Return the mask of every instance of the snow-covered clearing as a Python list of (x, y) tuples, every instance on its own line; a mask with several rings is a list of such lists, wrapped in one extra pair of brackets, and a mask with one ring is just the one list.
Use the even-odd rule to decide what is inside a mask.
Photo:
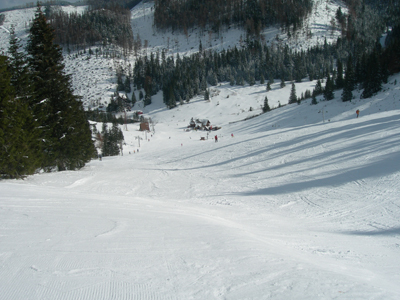
[[(127, 144), (123, 156), (105, 158), (101, 161), (93, 161), (80, 171), (34, 175), (23, 181), (0, 181), (0, 299), (333, 299), (398, 299), (400, 295), (400, 222), (400, 115), (399, 86), (393, 83), (398, 76), (391, 78), (384, 92), (369, 100), (358, 100), (345, 104), (337, 99), (312, 106), (308, 102), (283, 107), (245, 122), (228, 123), (249, 115), (225, 104), (248, 98), (239, 89), (227, 99), (225, 92), (234, 93), (222, 85), (220, 94), (208, 102), (199, 100), (174, 110), (163, 109), (159, 99), (149, 108), (151, 117), (156, 121), (155, 134), (138, 132), (138, 125), (131, 125), (124, 133)], [(192, 116), (208, 118), (222, 129), (211, 134), (208, 140), (200, 141), (200, 137), (208, 135), (203, 131), (184, 131)], [(354, 117), (357, 107), (361, 110), (360, 118)], [(220, 137), (217, 144), (213, 139), (214, 133)], [(140, 148), (135, 137), (142, 137)]]

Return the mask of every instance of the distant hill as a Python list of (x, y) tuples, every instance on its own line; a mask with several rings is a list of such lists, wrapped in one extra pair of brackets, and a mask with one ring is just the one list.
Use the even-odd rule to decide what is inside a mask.
[(249, 34), (259, 35), (264, 27), (278, 24), (287, 28), (293, 27), (295, 29), (300, 27), (306, 17), (311, 11), (314, 2), (310, 0), (276, 1), (274, 0), (263, 0), (259, 1), (253, 0), (246, 1), (240, 0), (233, 0), (229, 1), (221, 0), (207, 0), (177, 1), (155, 0), (154, 24), (159, 28), (186, 31), (195, 26), (200, 26), (202, 29), (209, 25), (214, 31), (218, 31), (224, 26), (238, 25), (245, 29)]
[[(275, 26), (257, 27), (262, 29), (254, 35), (244, 22), (215, 28), (212, 23), (201, 24), (200, 19), (204, 17), (200, 13), (192, 20), (194, 25), (183, 30), (167, 26), (159, 28), (157, 24), (157, 10), (163, 5), (171, 4), (168, 11), (189, 9), (188, 13), (193, 13), (192, 8), (185, 8), (180, 0), (180, 7), (173, 1), (128, 1), (98, 1), (86, 2), (89, 6), (59, 6), (54, 10), (67, 20), (78, 19), (88, 13), (87, 7), (91, 6), (93, 19), (97, 18), (97, 28), (84, 22), (70, 30), (61, 26), (57, 29), (63, 32), (58, 42), (63, 45), (66, 70), (71, 75), (75, 93), (81, 96), (86, 109), (105, 108), (119, 93), (127, 98), (143, 108), (145, 88), (153, 94), (161, 90), (167, 82), (151, 76), (146, 78), (146, 67), (152, 56), (161, 60), (163, 55), (175, 63), (179, 54), (180, 60), (187, 59), (201, 51), (218, 59), (217, 53), (228, 53), (236, 48), (246, 56), (245, 68), (237, 64), (233, 74), (234, 84), (241, 83), (247, 85), (264, 81), (266, 85), (270, 78), (268, 74), (272, 74), (275, 80), (305, 80), (322, 78), (322, 84), (328, 73), (333, 79), (337, 74), (337, 59), (340, 58), (345, 69), (349, 52), (355, 53), (356, 63), (365, 50), (371, 51), (376, 46), (375, 42), (385, 30), (384, 23), (377, 16), (381, 11), (365, 2), (368, 6), (364, 7), (364, 17), (360, 18), (360, 8), (355, 15), (348, 9), (353, 9), (355, 1), (335, 1), (327, 0), (313, 1), (313, 5), (303, 16), (300, 27), (290, 26), (290, 31), (285, 24), (279, 21)], [(15, 24), (17, 36), (25, 43), (27, 36), (27, 29), (34, 14), (34, 8), (30, 8), (4, 12), (4, 23), (0, 30), (0, 51), (7, 52), (10, 25)], [(96, 14), (94, 9), (111, 3), (118, 4), (129, 8), (133, 6), (123, 27), (118, 25), (122, 18), (115, 17), (113, 25)], [(271, 53), (277, 53), (283, 56), (274, 61), (273, 69), (266, 65), (250, 62), (247, 57), (254, 58), (254, 47), (245, 55), (247, 47), (254, 42), (261, 44)], [(225, 80), (230, 81), (229, 69), (222, 60), (218, 65), (224, 67), (218, 71), (213, 65), (209, 65), (205, 76), (208, 85), (220, 83)], [(184, 87), (193, 76), (179, 71), (175, 78), (178, 85), (170, 85), (169, 90), (180, 91), (181, 100), (188, 99), (183, 95), (194, 96), (193, 89), (184, 91)], [(315, 54), (313, 63), (305, 68), (297, 68), (307, 60), (303, 58), (312, 47), (320, 47), (327, 60), (321, 63), (321, 56)], [(191, 1), (192, 5), (214, 5), (217, 10), (219, 1), (209, 2)], [(393, 61), (392, 73), (397, 70), (396, 58), (398, 54), (394, 50), (388, 59)], [(140, 73), (135, 74), (134, 67), (141, 60)], [(225, 8), (227, 3), (231, 3), (232, 7), (240, 2), (234, 1), (225, 1)], [(356, 28), (364, 28), (367, 19), (367, 30), (360, 31)], [(246, 16), (255, 19), (249, 12)], [(162, 74), (152, 71), (147, 74)], [(389, 9), (384, 18), (390, 15)], [(340, 47), (335, 46), (340, 40)], [(290, 56), (298, 51), (297, 56)], [(229, 20), (234, 21), (233, 14)], [(154, 83), (150, 88), (149, 81)], [(176, 103), (180, 103), (179, 96)], [(209, 72), (211, 66), (213, 73)]]
[[(44, 6), (50, 6), (54, 5), (63, 6), (67, 6), (71, 5), (76, 6), (86, 5), (86, 0), (83, 0), (72, 3), (64, 0), (48, 0), (46, 1), (40, 1), (41, 5)], [(37, 2), (30, 2), (23, 5), (16, 6), (8, 8), (2, 9), (0, 9), (0, 13), (3, 12), (9, 11), (18, 10), (26, 8), (32, 8), (37, 6)]]

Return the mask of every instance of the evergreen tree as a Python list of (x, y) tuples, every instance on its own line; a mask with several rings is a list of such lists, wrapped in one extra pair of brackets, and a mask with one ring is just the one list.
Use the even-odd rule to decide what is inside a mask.
[(133, 107), (137, 101), (136, 96), (134, 91), (132, 94), (132, 98), (131, 101)]
[(204, 96), (204, 100), (210, 100), (210, 90), (208, 89), (206, 89)]
[(266, 90), (269, 91), (272, 89), (271, 86), (270, 81), (268, 81), (267, 84)]
[(151, 95), (148, 93), (146, 93), (143, 103), (144, 103), (144, 106), (148, 106), (149, 105), (152, 103), (151, 99)]
[(126, 93), (130, 93), (131, 91), (131, 82), (129, 77), (128, 76), (125, 78), (124, 85), (124, 89)]
[(310, 90), (307, 89), (305, 92), (304, 96), (304, 100), (305, 99), (311, 98), (312, 95)]
[(369, 98), (371, 97), (382, 89), (382, 83), (381, 68), (379, 64), (379, 59), (377, 54), (375, 50), (369, 57), (367, 61), (366, 69), (367, 69), (365, 82), (364, 80), (363, 84), (364, 90), (361, 96), (363, 98)]
[(110, 139), (109, 134), (108, 127), (107, 123), (103, 123), (102, 126), (101, 137), (102, 135), (102, 147), (101, 151), (103, 156), (110, 156)]
[(47, 22), (39, 4), (32, 25), (27, 46), (28, 62), (33, 83), (34, 92), (30, 106), (39, 123), (41, 130), (42, 150), (45, 155), (41, 165), (46, 171), (56, 167), (58, 170), (75, 169), (83, 167), (94, 155), (94, 146), (89, 124), (86, 120), (82, 104), (77, 96), (73, 95), (70, 77), (64, 73), (64, 67), (61, 48), (53, 43), (54, 37), (54, 31)]
[(318, 78), (316, 85), (314, 89), (314, 92), (316, 96), (322, 94), (323, 90), (321, 81)]
[(284, 79), (285, 78), (281, 78), (281, 80), (280, 87), (283, 88), (286, 86)]
[(208, 79), (207, 81), (210, 85), (215, 86), (218, 84), (218, 79), (214, 71), (211, 69), (208, 74)]
[(265, 83), (265, 79), (262, 73), (260, 79), (260, 84), (264, 84)]
[(16, 38), (14, 27), (12, 27), (10, 31), (10, 39), (9, 43), (10, 65), (9, 69), (11, 76), (11, 83), (14, 88), (16, 97), (19, 98), (23, 98), (23, 102), (28, 102), (30, 97), (32, 97), (32, 90), (27, 63), (25, 58), (25, 54), (21, 50), (22, 47), (17, 37)]
[(118, 124), (114, 123), (113, 122), (113, 126), (111, 130), (111, 135), (112, 133), (113, 138), (115, 141), (119, 146), (119, 151), (122, 155), (122, 147), (124, 139), (124, 136), (121, 129), (119, 128)]
[(343, 102), (350, 101), (352, 101), (351, 100), (353, 96), (352, 92), (354, 89), (354, 84), (355, 84), (352, 58), (351, 54), (348, 59), (346, 67), (346, 71), (344, 81), (344, 85), (343, 92), (341, 97)]
[(102, 155), (105, 156), (115, 156), (120, 154), (122, 150), (122, 144), (124, 140), (124, 137), (122, 132), (117, 123), (118, 122), (113, 122), (112, 128), (109, 131), (107, 124), (103, 123), (101, 135), (102, 135), (103, 142), (102, 149)]
[(249, 78), (249, 85), (252, 86), (255, 84), (255, 79), (253, 75), (250, 75)]
[(12, 27), (11, 30), (9, 45), (10, 63), (9, 69), (11, 76), (11, 85), (13, 86), (15, 93), (15, 100), (16, 108), (21, 116), (22, 126), (18, 136), (19, 144), (19, 148), (24, 157), (29, 159), (26, 161), (20, 162), (20, 166), (24, 166), (24, 171), (20, 170), (19, 172), (26, 175), (33, 174), (36, 169), (40, 167), (40, 163), (42, 158), (42, 154), (40, 150), (40, 133), (37, 122), (35, 120), (32, 112), (28, 106), (33, 96), (32, 84), (30, 78), (25, 54), (23, 53), (21, 44), (15, 34), (14, 27)]
[(265, 96), (263, 110), (264, 113), (269, 111), (271, 110), (269, 104), (268, 105), (268, 100), (267, 96)]
[(177, 103), (174, 91), (174, 85), (172, 82), (167, 88), (167, 93), (164, 93), (168, 96), (167, 103), (166, 101), (167, 106), (171, 109), (177, 106), (176, 102)]
[(8, 70), (9, 65), (6, 56), (0, 56), (0, 148), (0, 177), (10, 177), (12, 178), (16, 175), (14, 154), (16, 150), (16, 146), (14, 140), (18, 133), (18, 128), (13, 115), (16, 110), (14, 99), (14, 91), (11, 85), (11, 76)]
[(364, 83), (366, 80), (368, 76), (367, 72), (367, 54), (368, 53), (364, 52), (361, 57), (357, 57), (356, 59), (354, 73), (354, 88), (355, 88), (357, 83)]
[(311, 104), (314, 105), (318, 104), (316, 97), (316, 95), (313, 91), (312, 95), (312, 99)]
[(186, 101), (187, 102), (189, 102), (191, 98), (192, 99), (194, 96), (193, 90), (189, 85), (188, 90), (188, 95)]
[(122, 142), (124, 139), (123, 134), (121, 130), (116, 122), (114, 122), (112, 126), (111, 131), (110, 129), (106, 135), (107, 137), (106, 143), (107, 141), (107, 151), (105, 156), (114, 156), (119, 155), (122, 149)]
[(292, 84), (291, 91), (289, 99), (289, 104), (296, 103), (297, 101), (296, 90), (294, 82)]
[(19, 178), (33, 173), (39, 166), (39, 162), (35, 155), (34, 147), (30, 133), (26, 128), (26, 124), (31, 118), (27, 105), (20, 100), (22, 99), (16, 99), (13, 86), (11, 84), (11, 75), (8, 70), (9, 64), (6, 57), (0, 55), (0, 150), (0, 178)]
[(343, 88), (344, 84), (343, 73), (343, 65), (340, 59), (339, 61), (338, 59), (337, 64), (337, 73), (336, 82), (335, 84), (337, 89), (339, 89)]
[(235, 84), (235, 80), (233, 75), (230, 75), (229, 79), (231, 87), (232, 86), (236, 85)]
[(324, 92), (323, 92), (325, 100), (332, 100), (334, 97), (334, 86), (333, 81), (329, 75), (328, 74), (327, 81), (325, 87)]
[(122, 68), (120, 72), (117, 71), (117, 91), (123, 91), (125, 90), (125, 86), (123, 82), (122, 73)]
[(273, 78), (272, 74), (271, 72), (269, 78), (268, 82), (271, 84), (275, 83), (274, 82), (274, 76)]

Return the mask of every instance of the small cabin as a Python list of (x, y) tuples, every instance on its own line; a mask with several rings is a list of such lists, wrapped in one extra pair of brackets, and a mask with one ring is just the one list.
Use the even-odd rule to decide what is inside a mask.
[(207, 119), (200, 119), (202, 120), (197, 120), (198, 123), (201, 123), (201, 126), (204, 127), (209, 127), (211, 124), (209, 120)]
[(146, 122), (141, 122), (140, 125), (140, 131), (150, 131), (150, 129), (149, 122), (148, 122), (144, 121)]
[(200, 130), (209, 130), (210, 125), (211, 127), (211, 122), (207, 119), (195, 119), (195, 121), (192, 117), (191, 120), (189, 124), (188, 128), (192, 128)]
[(190, 123), (188, 127), (191, 128), (195, 128), (196, 127), (196, 123), (193, 118), (192, 116)]

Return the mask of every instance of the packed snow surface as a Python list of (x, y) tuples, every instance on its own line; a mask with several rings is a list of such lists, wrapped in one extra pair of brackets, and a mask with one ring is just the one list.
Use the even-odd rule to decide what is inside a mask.
[[(126, 144), (122, 155), (95, 160), (79, 171), (39, 174), (23, 180), (2, 180), (0, 186), (0, 299), (334, 299), (399, 299), (400, 295), (400, 109), (398, 77), (391, 77), (383, 92), (371, 99), (343, 103), (338, 98), (312, 106), (309, 101), (285, 106), (246, 121), (236, 122), (260, 111), (239, 110), (237, 106), (251, 96), (258, 98), (257, 86), (234, 88), (220, 85), (220, 93), (207, 102), (201, 99), (172, 110), (164, 109), (159, 95), (145, 113), (155, 121), (154, 133), (138, 132), (138, 124), (130, 125), (124, 131)], [(209, 119), (213, 125), (223, 127), (208, 134), (204, 131), (185, 131), (191, 117)], [(281, 93), (286, 100), (285, 87), (262, 94), (274, 99)], [(361, 109), (360, 117), (356, 118), (355, 109)]]

